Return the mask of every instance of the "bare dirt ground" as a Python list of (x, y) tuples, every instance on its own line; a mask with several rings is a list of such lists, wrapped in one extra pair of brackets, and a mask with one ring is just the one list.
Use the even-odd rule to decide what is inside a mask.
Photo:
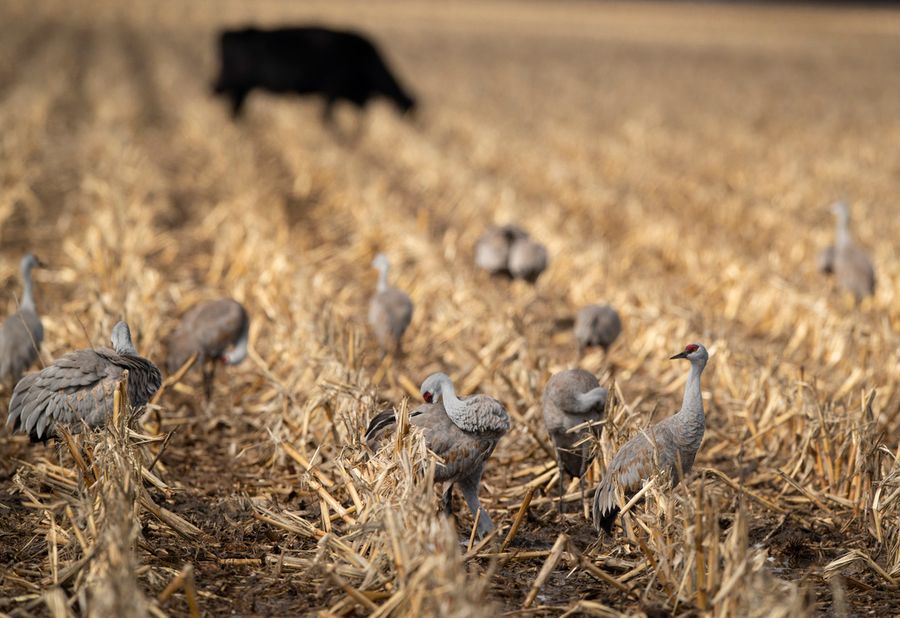
[[(192, 301), (229, 294), (245, 303), (252, 317), (250, 359), (220, 373), (213, 402), (205, 406), (197, 372), (169, 388), (131, 434), (122, 424), (80, 442), (91, 470), (78, 468), (65, 444), (30, 445), (23, 436), (0, 435), (0, 611), (12, 615), (191, 615), (194, 602), (204, 615), (401, 615), (594, 614), (759, 615), (900, 615), (900, 210), (900, 12), (888, 9), (536, 2), (295, 2), (40, 3), (13, 1), (0, 4), (0, 266), (5, 314), (15, 309), (18, 258), (32, 250), (51, 266), (34, 274), (45, 327), (44, 363), (76, 348), (104, 344), (116, 319), (130, 320), (140, 352), (162, 366), (165, 336)], [(704, 377), (707, 433), (689, 482), (673, 493), (654, 491), (603, 544), (574, 506), (561, 519), (552, 500), (556, 481), (540, 414), (540, 393), (551, 373), (576, 364), (571, 322), (579, 305), (610, 301), (623, 315), (624, 333), (607, 355), (592, 352), (581, 362), (617, 395), (588, 485), (594, 486), (618, 444), (678, 408), (687, 368), (666, 359), (690, 341), (703, 341), (713, 353)], [(321, 127), (318, 102), (252, 94), (245, 118), (235, 124), (208, 91), (216, 70), (215, 33), (221, 26), (311, 22), (361, 28), (372, 35), (423, 106), (413, 122), (376, 103), (361, 120), (345, 108), (337, 132)], [(374, 456), (360, 443), (367, 420), (386, 405), (418, 400), (417, 384), (435, 369), (451, 374), (462, 393), (486, 392), (506, 403), (515, 423), (490, 460), (481, 497), (500, 528), (498, 535), (472, 547), (466, 506), (457, 499), (457, 521), (441, 519), (415, 435)], [(548, 245), (552, 263), (535, 287), (491, 279), (472, 268), (472, 245), (486, 225), (516, 221)], [(858, 309), (815, 269), (815, 252), (832, 240), (831, 200), (851, 201), (854, 232), (877, 266), (878, 292)], [(383, 362), (365, 330), (365, 315), (376, 277), (369, 263), (378, 250), (391, 255), (393, 279), (417, 304), (403, 358)], [(543, 565), (553, 570), (525, 603)], [(145, 471), (171, 432), (152, 475)], [(520, 511), (519, 532), (501, 546)]]

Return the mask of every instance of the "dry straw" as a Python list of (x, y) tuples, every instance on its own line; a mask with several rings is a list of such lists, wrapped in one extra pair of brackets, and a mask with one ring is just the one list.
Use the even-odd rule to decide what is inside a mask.
[[(0, 57), (20, 59), (0, 65), (0, 274), (12, 299), (19, 256), (32, 249), (53, 267), (34, 274), (46, 332), (42, 360), (105, 341), (118, 318), (129, 320), (139, 353), (159, 363), (176, 317), (195, 301), (229, 294), (246, 305), (251, 316), (250, 356), (217, 384), (212, 404), (204, 407), (195, 370), (173, 377), (139, 420), (121, 400), (109, 429), (31, 447), (23, 436), (0, 435), (0, 523), (3, 536), (0, 612), (61, 615), (492, 615), (502, 612), (611, 616), (659, 609), (672, 614), (795, 616), (846, 606), (851, 615), (895, 603), (900, 575), (900, 321), (896, 160), (897, 49), (900, 27), (890, 15), (772, 8), (691, 6), (598, 10), (583, 4), (454, 3), (452, 8), (418, 3), (175, 3), (136, 5), (11, 1), (0, 7)], [(550, 375), (575, 363), (570, 319), (580, 304), (610, 302), (623, 316), (624, 334), (608, 353), (591, 352), (582, 361), (615, 395), (586, 486), (594, 487), (618, 446), (678, 407), (686, 372), (666, 357), (697, 339), (713, 353), (703, 378), (708, 430), (688, 482), (672, 490), (657, 478), (623, 515), (615, 536), (601, 542), (578, 508), (577, 481), (567, 488), (565, 519), (555, 512), (556, 465), (540, 416), (540, 393)], [(428, 104), (415, 125), (374, 104), (355, 143), (319, 127), (316, 104), (252, 95), (244, 121), (232, 124), (207, 89), (215, 71), (212, 42), (220, 25), (308, 20), (365, 25)], [(381, 453), (368, 452), (361, 439), (368, 419), (392, 405), (405, 417), (417, 404), (419, 381), (435, 369), (448, 372), (463, 394), (484, 392), (505, 402), (514, 424), (490, 458), (480, 496), (499, 531), (484, 541), (472, 537), (472, 518), (457, 499), (454, 521), (440, 516), (430, 454), (406, 421)], [(826, 202), (838, 192), (853, 199), (854, 231), (878, 265), (878, 293), (857, 311), (814, 270), (814, 252), (832, 236)], [(471, 268), (473, 242), (488, 224), (518, 221), (549, 246), (551, 265), (535, 287), (491, 279)], [(417, 308), (400, 358), (379, 358), (365, 328), (365, 308), (376, 283), (370, 260), (380, 250), (391, 256), (393, 284), (409, 292)], [(341, 111), (338, 118), (350, 134), (356, 117)]]

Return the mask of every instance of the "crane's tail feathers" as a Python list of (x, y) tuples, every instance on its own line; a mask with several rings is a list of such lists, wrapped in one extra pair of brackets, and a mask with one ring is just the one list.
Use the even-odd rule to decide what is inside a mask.
[(394, 410), (388, 410), (377, 415), (370, 421), (365, 434), (365, 440), (368, 447), (373, 451), (377, 451), (380, 444), (381, 438), (384, 434), (385, 430), (396, 423), (396, 414)]
[(595, 526), (598, 531), (602, 529), (608, 534), (612, 535), (612, 529), (615, 521), (620, 510), (618, 506), (614, 506), (611, 510), (599, 515), (599, 518), (595, 518)]
[(615, 493), (608, 484), (602, 482), (596, 489), (593, 499), (593, 520), (594, 526), (597, 531), (604, 530), (607, 534), (611, 534), (613, 525), (620, 510), (615, 498)]

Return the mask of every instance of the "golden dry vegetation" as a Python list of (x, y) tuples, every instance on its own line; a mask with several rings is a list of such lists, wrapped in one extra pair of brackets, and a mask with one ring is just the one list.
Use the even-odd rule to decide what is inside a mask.
[[(900, 612), (900, 242), (900, 15), (894, 10), (567, 2), (285, 2), (48, 3), (11, 0), (0, 8), (0, 262), (6, 313), (15, 308), (18, 257), (32, 249), (52, 266), (35, 274), (46, 332), (42, 362), (105, 340), (122, 315), (131, 323), (139, 352), (162, 365), (165, 335), (194, 300), (232, 294), (252, 313), (250, 359), (221, 373), (212, 405), (204, 406), (197, 372), (169, 386), (139, 424), (121, 416), (107, 431), (77, 437), (78, 444), (29, 445), (23, 436), (0, 435), (0, 611), (15, 615), (411, 615), (584, 614), (839, 615)], [(580, 304), (611, 302), (623, 314), (624, 334), (606, 357), (596, 351), (582, 362), (616, 393), (589, 485), (626, 437), (677, 409), (687, 367), (665, 360), (689, 341), (704, 341), (713, 355), (703, 378), (708, 430), (689, 482), (673, 492), (655, 491), (623, 519), (627, 529), (601, 544), (583, 514), (556, 515), (554, 468), (540, 414), (540, 391), (551, 373), (576, 363), (570, 321)], [(246, 23), (312, 22), (362, 27), (380, 42), (393, 67), (424, 103), (414, 123), (382, 104), (372, 106), (355, 141), (356, 115), (342, 109), (338, 134), (320, 126), (318, 102), (253, 94), (238, 124), (208, 92), (216, 69), (215, 31)], [(418, 382), (433, 370), (447, 370), (463, 393), (486, 392), (506, 403), (515, 423), (490, 460), (481, 496), (501, 531), (480, 544), (469, 539), (470, 517), (459, 500), (457, 522), (439, 518), (423, 443), (412, 434), (374, 456), (360, 443), (367, 419), (390, 403), (416, 405)], [(833, 238), (828, 202), (841, 196), (852, 203), (855, 235), (869, 250), (878, 270), (878, 292), (858, 309), (815, 269), (815, 252)], [(535, 287), (491, 279), (472, 268), (472, 245), (486, 224), (517, 221), (548, 245), (552, 265)], [(376, 279), (369, 262), (379, 249), (393, 258), (393, 278), (417, 303), (403, 358), (383, 363), (365, 329), (366, 306)]]

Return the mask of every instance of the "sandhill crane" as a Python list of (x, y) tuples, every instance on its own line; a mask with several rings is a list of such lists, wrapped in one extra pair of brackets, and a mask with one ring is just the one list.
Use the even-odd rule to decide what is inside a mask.
[(691, 470), (695, 456), (703, 438), (705, 421), (700, 378), (708, 359), (708, 353), (704, 346), (696, 343), (687, 345), (681, 353), (674, 355), (670, 359), (688, 359), (692, 365), (685, 389), (680, 411), (633, 437), (616, 453), (594, 495), (593, 516), (595, 527), (610, 533), (620, 507), (621, 496), (635, 492), (640, 488), (642, 480), (650, 478), (655, 472), (662, 471), (669, 473), (673, 487)]
[(621, 322), (618, 312), (607, 304), (602, 305), (593, 304), (583, 307), (577, 314), (574, 326), (574, 333), (578, 348), (579, 357), (583, 354), (585, 348), (591, 346), (601, 346), (605, 353), (621, 333)]
[(197, 363), (202, 366), (205, 394), (208, 401), (212, 396), (213, 380), (217, 363), (221, 362), (228, 365), (236, 365), (243, 361), (248, 352), (249, 318), (245, 309), (238, 301), (228, 298), (194, 304), (184, 315), (175, 329), (167, 339), (168, 351), (167, 366), (169, 373), (173, 373), (187, 361), (193, 353), (197, 354)]
[[(495, 527), (489, 515), (479, 502), (478, 493), (485, 464), (499, 440), (510, 429), (510, 418), (500, 401), (484, 395), (476, 395), (460, 400), (449, 377), (443, 373), (431, 374), (422, 384), (420, 391), (426, 403), (410, 412), (410, 423), (422, 429), (428, 448), (443, 460), (435, 468), (435, 482), (448, 482), (442, 501), (445, 513), (450, 515), (452, 511), (452, 491), (454, 483), (460, 488), (474, 519), (478, 519), (477, 534), (481, 538)], [(366, 442), (375, 451), (387, 429), (396, 423), (395, 411), (391, 410), (375, 416), (367, 427)]]
[(36, 310), (31, 272), (33, 268), (45, 266), (34, 254), (27, 254), (21, 259), (20, 267), (23, 283), (23, 293), (18, 310), (6, 318), (0, 327), (0, 382), (11, 388), (18, 382), (22, 375), (37, 359), (43, 338), (43, 326)]
[(135, 408), (145, 405), (161, 385), (161, 372), (152, 362), (138, 355), (133, 345), (128, 325), (121, 320), (113, 328), (111, 338), (113, 349), (106, 348), (86, 349), (68, 353), (39, 372), (30, 374), (21, 379), (16, 386), (11, 399), (7, 424), (15, 431), (20, 430), (30, 435), (32, 441), (45, 441), (54, 436), (54, 425), (61, 423), (74, 433), (80, 431), (82, 423), (93, 429), (103, 426), (112, 413), (115, 388), (122, 378), (124, 370), (128, 371), (128, 397), (130, 405)]
[(503, 275), (512, 276), (509, 270), (509, 257), (511, 247), (515, 241), (529, 238), (527, 232), (513, 225), (506, 225), (502, 226), (492, 226), (479, 238), (475, 246), (475, 261), (476, 265), (494, 275)]
[(494, 275), (503, 275), (513, 278), (520, 278), (533, 283), (546, 268), (548, 260), (545, 247), (531, 239), (526, 231), (514, 225), (491, 226), (480, 238), (475, 245), (475, 261), (476, 265)]
[(875, 277), (873, 265), (866, 253), (852, 240), (849, 230), (849, 208), (844, 202), (837, 202), (831, 206), (836, 219), (836, 239), (833, 249), (833, 258), (831, 266), (839, 284), (843, 288), (853, 294), (856, 304), (860, 303), (865, 296), (873, 295), (875, 288)]
[(409, 296), (401, 290), (388, 285), (388, 273), (390, 265), (387, 257), (383, 254), (377, 254), (371, 265), (379, 271), (379, 276), (376, 291), (370, 302), (368, 318), (381, 350), (400, 354), (402, 337), (411, 322), (413, 311), (413, 304)]
[(509, 257), (509, 271), (514, 278), (520, 278), (533, 284), (547, 267), (548, 261), (547, 252), (544, 246), (528, 238), (515, 241), (510, 248)]
[[(555, 445), (559, 470), (559, 512), (563, 511), (564, 472), (578, 479), (584, 501), (584, 474), (594, 458), (593, 446), (588, 438), (592, 434), (599, 439), (602, 429), (600, 422), (603, 418), (609, 390), (600, 386), (596, 376), (582, 369), (569, 369), (552, 376), (544, 389), (542, 405), (544, 421), (548, 432)], [(586, 422), (597, 423), (578, 432), (569, 432), (573, 428)]]

